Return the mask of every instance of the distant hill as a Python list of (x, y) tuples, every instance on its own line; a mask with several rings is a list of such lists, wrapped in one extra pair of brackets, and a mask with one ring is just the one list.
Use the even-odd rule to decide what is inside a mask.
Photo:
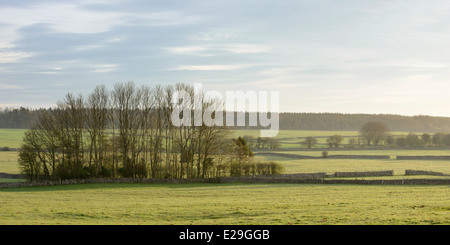
[[(365, 122), (372, 121), (380, 121), (384, 123), (389, 127), (390, 131), (419, 132), (435, 133), (437, 132), (450, 133), (450, 117), (416, 116), (408, 116), (385, 114), (354, 114), (332, 113), (280, 113), (280, 129), (285, 130), (317, 130), (350, 131), (358, 131)], [(31, 127), (37, 119), (39, 113), (49, 109), (37, 109), (31, 110), (23, 107), (19, 109), (8, 109), (0, 110), (0, 128), (20, 128), (25, 129)], [(238, 127), (241, 128), (252, 128), (250, 127)]]

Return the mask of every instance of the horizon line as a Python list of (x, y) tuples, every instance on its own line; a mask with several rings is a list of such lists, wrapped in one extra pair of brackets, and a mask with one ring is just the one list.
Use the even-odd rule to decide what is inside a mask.
[[(282, 114), (329, 114), (352, 115), (380, 115), (378, 116), (385, 115), (393, 116), (412, 117), (433, 117), (450, 118), (450, 116), (439, 115), (421, 114), (415, 114), (411, 115), (395, 113), (387, 113), (379, 112), (375, 113), (363, 112), (322, 112), (300, 111), (281, 111), (275, 113)], [(55, 109), (58, 105), (48, 106), (33, 107), (25, 106), (4, 106), (0, 105), (0, 112), (4, 112), (5, 109), (12, 110), (24, 108), (25, 109), (33, 111), (47, 109)], [(246, 113), (274, 113), (276, 112), (264, 111), (265, 112), (258, 111), (244, 111)], [(235, 113), (242, 112), (242, 111), (234, 111)], [(226, 112), (226, 110), (223, 111)]]

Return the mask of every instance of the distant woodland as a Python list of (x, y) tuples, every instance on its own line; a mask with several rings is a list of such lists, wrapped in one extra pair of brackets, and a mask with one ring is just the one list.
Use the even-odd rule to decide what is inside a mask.
[[(352, 131), (359, 131), (363, 124), (370, 121), (377, 121), (382, 122), (387, 125), (390, 131), (413, 132), (435, 133), (439, 132), (450, 133), (450, 117), (416, 116), (407, 116), (384, 114), (353, 114), (331, 113), (280, 113), (280, 130), (307, 130)], [(22, 107), (18, 109), (6, 108), (0, 108), (0, 128), (6, 128), (27, 129), (33, 126), (38, 118), (38, 114), (42, 112), (52, 110), (51, 108), (30, 109)], [(245, 129), (250, 129), (250, 127), (239, 127)]]

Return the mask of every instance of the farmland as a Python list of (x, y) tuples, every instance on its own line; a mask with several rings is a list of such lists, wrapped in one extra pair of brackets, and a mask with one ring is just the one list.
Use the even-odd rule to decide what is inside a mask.
[(165, 184), (161, 185), (131, 184), (91, 184), (67, 186), (25, 188), (0, 190), (0, 223), (5, 224), (133, 224), (184, 225), (215, 224), (219, 225), (246, 224), (276, 225), (305, 224), (448, 224), (450, 220), (450, 209), (448, 198), (449, 190), (448, 186), (392, 186), (326, 185), (264, 184), (235, 184)]
[[(159, 224), (163, 225), (178, 224), (348, 224), (450, 224), (449, 186), (443, 185), (432, 186), (416, 185), (330, 185), (288, 184), (258, 184), (231, 183), (227, 184), (84, 184), (22, 188), (0, 189), (0, 224)], [(450, 174), (450, 161), (442, 160), (351, 159), (294, 159), (286, 157), (260, 155), (256, 154), (256, 160), (276, 161), (284, 165), (284, 173), (301, 173), (394, 170), (394, 176), (374, 177), (364, 177), (365, 179), (420, 178), (449, 178), (445, 176), (404, 176), (405, 169), (416, 169), (440, 172)], [(330, 155), (450, 155), (450, 149), (441, 148), (403, 149), (344, 148), (328, 150)], [(316, 135), (324, 137), (338, 133), (348, 136), (356, 136), (358, 132), (296, 131), (281, 131), (277, 138), (287, 146), (291, 142), (299, 141), (298, 137), (304, 137)], [(17, 165), (18, 151), (0, 151), (0, 172), (19, 173)], [(7, 130), (5, 134), (0, 129), (0, 144), (12, 148), (20, 147), (20, 140), (24, 130)], [(306, 150), (298, 144), (289, 149), (282, 148), (272, 152), (316, 156), (321, 156), (321, 148)], [(235, 132), (235, 136), (254, 134), (257, 138), (259, 131), (242, 130)], [(9, 180), (0, 178), (0, 183)]]

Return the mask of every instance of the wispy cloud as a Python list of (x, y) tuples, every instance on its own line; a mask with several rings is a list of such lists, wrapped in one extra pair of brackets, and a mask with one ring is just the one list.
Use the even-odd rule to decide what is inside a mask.
[(79, 3), (85, 5), (90, 5), (94, 4), (99, 5), (97, 4), (106, 5), (111, 5), (116, 4), (124, 1), (122, 0), (80, 0)]
[(207, 45), (185, 46), (173, 47), (169, 47), (165, 49), (170, 53), (191, 55), (212, 56), (217, 55), (224, 52), (228, 53), (239, 54), (251, 54), (269, 52), (270, 48), (266, 46), (254, 44), (226, 44), (220, 45), (222, 44), (211, 45)]
[(206, 51), (210, 49), (209, 48), (208, 46), (183, 46), (181, 47), (170, 47), (165, 49), (170, 53), (181, 54), (201, 54)]
[(128, 18), (126, 24), (136, 25), (155, 26), (162, 26), (183, 25), (197, 23), (203, 20), (203, 17), (199, 16), (189, 15), (184, 14), (178, 11), (163, 11), (161, 12), (139, 13), (134, 13), (131, 15), (125, 15), (130, 18)]
[(92, 44), (90, 45), (86, 45), (78, 46), (74, 47), (75, 52), (76, 51), (80, 51), (91, 50), (100, 48), (104, 46), (105, 45), (96, 44)]
[(234, 45), (224, 46), (223, 48), (228, 51), (234, 53), (239, 54), (258, 53), (263, 53), (269, 51), (270, 48), (266, 46), (261, 45), (249, 44), (238, 44)]
[(23, 89), (23, 87), (18, 85), (10, 84), (0, 83), (0, 90), (14, 90)]
[(110, 72), (115, 71), (118, 66), (117, 64), (101, 64), (103, 65), (98, 65), (94, 66), (95, 69), (91, 71), (94, 72), (98, 73), (105, 72)]
[[(38, 24), (44, 24), (48, 27), (50, 31), (64, 33), (86, 34), (101, 33), (107, 32), (120, 25), (148, 25), (153, 26), (176, 25), (182, 25), (199, 21), (201, 18), (197, 16), (189, 16), (177, 11), (143, 12), (109, 11), (84, 8), (83, 4), (49, 3), (41, 3), (39, 4), (34, 4), (24, 8), (10, 7), (3, 7), (0, 11), (0, 25), (4, 34), (0, 34), (1, 39), (0, 44), (0, 48), (9, 47), (13, 47), (15, 41), (20, 38), (19, 31), (21, 28)], [(106, 1), (85, 1), (85, 4), (90, 3), (103, 3)], [(114, 38), (109, 41), (119, 41), (119, 38)]]
[(190, 36), (190, 39), (197, 41), (223, 41), (228, 40), (235, 39), (241, 36), (243, 34), (239, 34), (239, 32), (235, 29), (215, 29), (217, 30), (212, 30), (210, 31), (197, 33), (193, 35)]
[(248, 65), (244, 64), (245, 65), (191, 65), (181, 66), (174, 68), (168, 70), (183, 71), (223, 71), (238, 70), (247, 68), (251, 66), (252, 65)]
[(29, 52), (15, 51), (6, 49), (0, 49), (0, 63), (12, 63), (20, 61), (22, 59), (30, 57), (34, 55), (34, 54)]
[(50, 29), (54, 31), (68, 33), (95, 33), (108, 31), (115, 25), (122, 22), (124, 14), (119, 12), (97, 11), (83, 9), (74, 4), (54, 4), (44, 3), (40, 4), (32, 5), (26, 8), (12, 8), (14, 7), (4, 8), (1, 12), (0, 23), (4, 23), (8, 25), (12, 28), (19, 28), (36, 24), (47, 24)]

